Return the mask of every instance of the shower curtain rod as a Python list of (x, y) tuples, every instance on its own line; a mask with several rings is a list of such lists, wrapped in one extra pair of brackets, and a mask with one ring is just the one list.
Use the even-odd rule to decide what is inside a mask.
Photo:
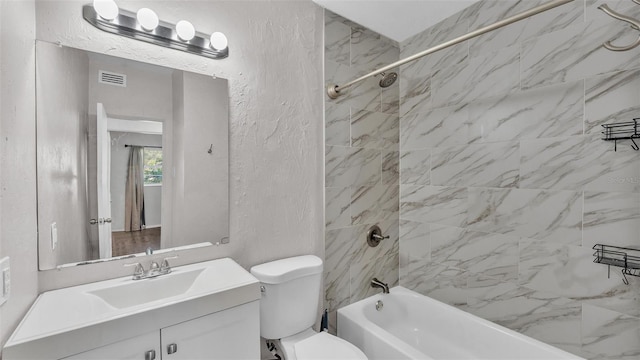
[(157, 148), (162, 149), (162, 146), (155, 146), (149, 145), (151, 146), (141, 145), (134, 145), (126, 144), (123, 146), (128, 147), (136, 147), (153, 148)]
[(407, 63), (470, 39), (513, 23), (535, 15), (554, 8), (568, 3), (575, 0), (553, 0), (544, 4), (489, 25), (443, 43), (376, 70), (368, 74), (362, 76), (343, 85), (330, 85), (327, 90), (328, 98), (335, 99), (340, 95), (340, 91), (368, 78), (382, 73)]

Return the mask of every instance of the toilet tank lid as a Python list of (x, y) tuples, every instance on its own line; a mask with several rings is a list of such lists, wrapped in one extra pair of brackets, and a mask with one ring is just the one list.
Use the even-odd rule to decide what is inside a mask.
[(316, 256), (312, 255), (305, 255), (278, 260), (254, 266), (250, 270), (251, 274), (255, 276), (260, 282), (270, 284), (277, 284), (295, 279), (304, 276), (317, 274), (322, 272), (323, 268), (322, 260)]

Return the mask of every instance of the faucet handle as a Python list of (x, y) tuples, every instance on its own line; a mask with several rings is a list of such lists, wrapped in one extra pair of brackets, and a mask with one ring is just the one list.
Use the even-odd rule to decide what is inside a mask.
[(134, 275), (134, 279), (139, 278), (140, 278), (140, 276), (144, 275), (145, 271), (143, 266), (140, 262), (137, 262), (133, 263), (128, 263), (123, 265), (126, 267), (135, 266), (134, 272), (133, 277)]
[(174, 256), (172, 256), (164, 258), (160, 267), (160, 271), (166, 274), (171, 272), (171, 268), (168, 260), (175, 259), (179, 257), (176, 255)]

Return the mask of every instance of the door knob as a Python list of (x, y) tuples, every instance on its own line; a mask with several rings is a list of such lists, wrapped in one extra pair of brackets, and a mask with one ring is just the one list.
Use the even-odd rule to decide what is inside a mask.
[(94, 219), (90, 219), (89, 223), (92, 225), (96, 225), (98, 222), (98, 220)]
[(177, 352), (177, 344), (173, 343), (167, 346), (167, 352), (168, 354), (172, 354)]
[(112, 219), (110, 218), (105, 218), (104, 221), (106, 223), (111, 223), (112, 221)]

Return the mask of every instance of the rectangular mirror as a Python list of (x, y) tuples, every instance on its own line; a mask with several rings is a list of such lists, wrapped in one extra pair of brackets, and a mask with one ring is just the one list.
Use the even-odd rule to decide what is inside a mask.
[(38, 41), (36, 48), (38, 219), (39, 269), (45, 270), (67, 265), (71, 266), (126, 256), (141, 256), (148, 252), (229, 242), (228, 159), (228, 85), (226, 80)]

